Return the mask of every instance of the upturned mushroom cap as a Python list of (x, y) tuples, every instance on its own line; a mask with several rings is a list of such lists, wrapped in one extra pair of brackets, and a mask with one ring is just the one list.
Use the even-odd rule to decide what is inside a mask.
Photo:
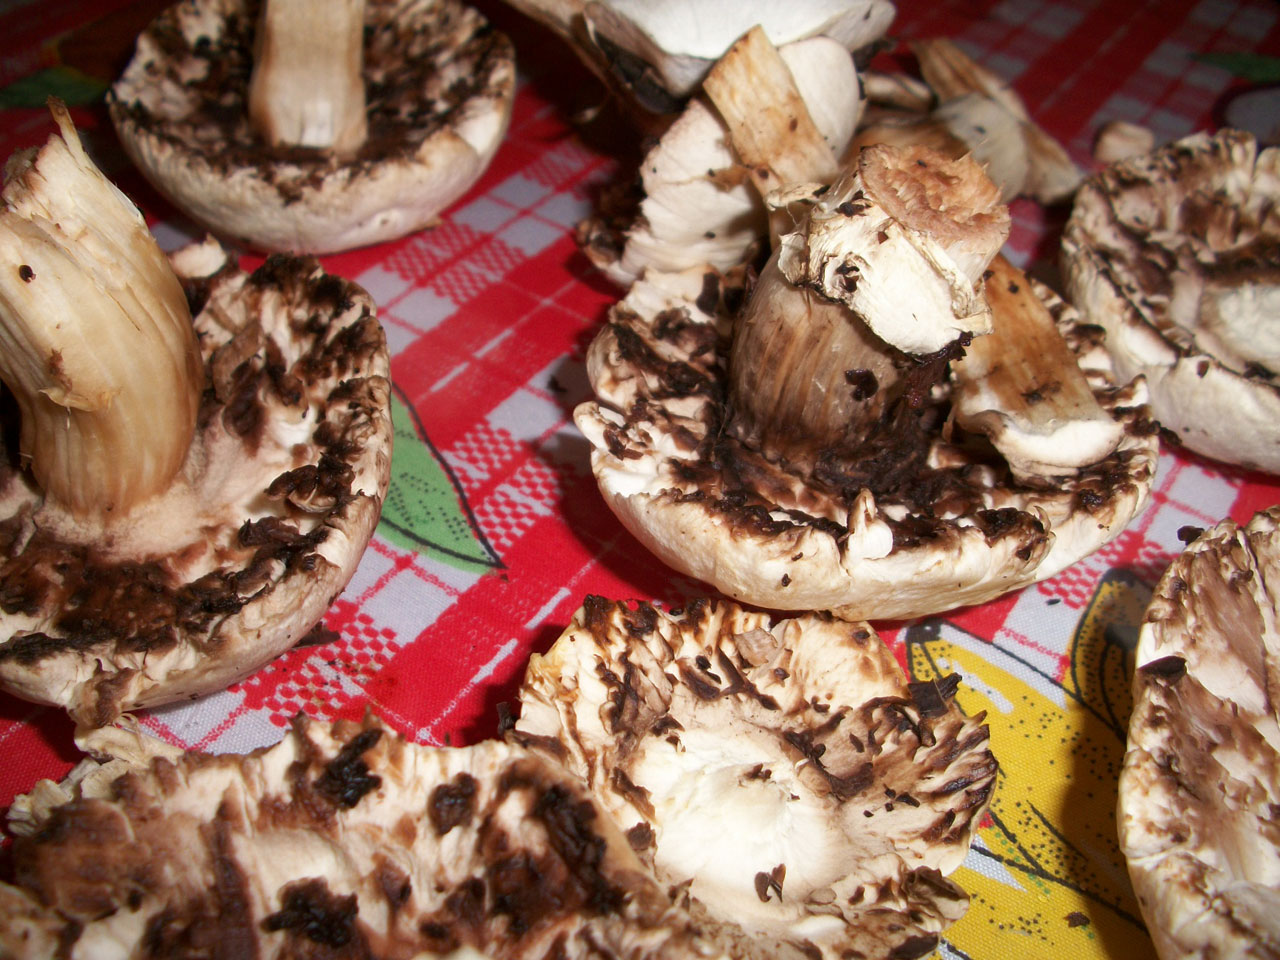
[(174, 701), (223, 688), (292, 646), (313, 627), (347, 583), (376, 525), (390, 476), (391, 434), (387, 348), (371, 299), (357, 285), (324, 273), (314, 260), (275, 256), (251, 275), (239, 270), (215, 241), (178, 250), (170, 259), (188, 295), (203, 356), (205, 383), (194, 440), (175, 482), (119, 520), (79, 517), (45, 497), (8, 454), (0, 475), (0, 576), (4, 599), (0, 615), (0, 687), (26, 699), (65, 706), (80, 723), (104, 724), (126, 709)]
[(1280, 195), (1280, 148), (1259, 149), (1252, 135), (1226, 129), (1213, 135), (1197, 134), (1143, 156), (1124, 160), (1088, 178), (1080, 189), (1063, 237), (1063, 267), (1071, 298), (1088, 319), (1107, 328), (1107, 345), (1121, 377), (1145, 376), (1156, 418), (1190, 449), (1221, 461), (1280, 473)]
[(169, 7), (140, 35), (135, 55), (107, 97), (113, 121), (128, 155), (158, 190), (190, 216), (219, 235), (268, 251), (329, 253), (392, 239), (425, 227), (476, 181), (491, 159), (505, 131), (514, 93), (514, 61), (510, 42), (457, 0), (367, 0), (363, 75), (368, 91), (368, 138), (353, 155), (289, 146), (268, 147), (250, 128), (247, 104), (255, 21), (249, 0), (192, 0)]
[(870, 626), (811, 614), (784, 621), (725, 602), (695, 600), (681, 614), (590, 597), (548, 654), (532, 657), (520, 695), (521, 713), (510, 737), (565, 764), (582, 777), (665, 885), (716, 928), (727, 953), (735, 957), (919, 957), (936, 946), (939, 931), (963, 914), (968, 898), (944, 876), (959, 865), (989, 798), (997, 769), (981, 717), (966, 718), (952, 700), (957, 678), (911, 685)]
[(1169, 568), (1156, 589), (1137, 645), (1133, 711), (1119, 791), (1119, 836), (1148, 929), (1163, 960), (1196, 957), (1268, 958), (1280, 955), (1280, 827), (1275, 816), (1280, 796), (1280, 715), (1276, 682), (1280, 668), (1280, 507), (1272, 507), (1241, 527), (1229, 520), (1200, 535)]
[[(1101, 408), (1124, 428), (1117, 448), (1101, 461), (1035, 484), (1016, 481), (999, 455), (945, 430), (950, 384), (937, 384), (926, 402), (935, 403), (932, 432), (921, 435), (918, 449), (888, 430), (884, 445), (851, 462), (826, 459), (819, 449), (803, 462), (767, 459), (725, 431), (729, 337), (743, 292), (711, 270), (649, 276), (634, 285), (588, 350), (588, 372), (598, 400), (578, 406), (574, 420), (592, 444), (592, 467), (606, 501), (628, 530), (673, 568), (713, 585), (733, 598), (777, 610), (831, 610), (851, 619), (913, 617), (980, 602), (1055, 574), (1118, 534), (1144, 503), (1155, 474), (1158, 444), (1140, 380), (1118, 387), (1097, 329), (1078, 324), (1077, 313), (1043, 287), (1036, 287), (1084, 372)], [(837, 388), (857, 390), (857, 377)]]
[(716, 958), (686, 913), (673, 905), (577, 779), (526, 750), (494, 740), (459, 749), (414, 746), (372, 719), (326, 728), (299, 718), (281, 744), (244, 756), (175, 752), (138, 735), (100, 730), (85, 745), (103, 761), (86, 760), (63, 788), (46, 782), (36, 803), (18, 802), (23, 815), (14, 849), (16, 884), (0, 884), (0, 954), (22, 960), (59, 955), (100, 959), (151, 955), (416, 957), (640, 957)]

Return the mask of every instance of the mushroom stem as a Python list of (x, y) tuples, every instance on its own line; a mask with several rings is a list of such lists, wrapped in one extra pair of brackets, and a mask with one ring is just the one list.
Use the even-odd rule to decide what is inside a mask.
[(138, 211), (96, 168), (84, 151), (65, 106), (53, 100), (49, 106), (60, 131), (36, 154), (10, 160), (0, 216), (0, 376), (16, 398), (22, 420), (20, 450), (45, 494), (81, 516), (123, 515), (135, 504), (167, 487), (187, 456), (203, 386), (202, 363), (183, 289)]
[(992, 260), (985, 289), (994, 317), (993, 333), (973, 341), (963, 358), (952, 363), (951, 372), (956, 387), (953, 403), (954, 419), (965, 429), (986, 435), (1010, 465), (1015, 478), (1024, 481), (1070, 474), (1113, 453), (1123, 436), (1123, 426), (1103, 411), (1075, 357), (1027, 276), (1001, 255)]
[(941, 353), (960, 338), (989, 331), (990, 315), (979, 283), (985, 267), (1006, 239), (1010, 222), (993, 186), (973, 160), (950, 160), (924, 148), (901, 149), (880, 145), (862, 151), (854, 168), (815, 198), (809, 216), (797, 231), (784, 236), (774, 261), (765, 270), (735, 330), (730, 360), (730, 399), (738, 438), (770, 456), (798, 454), (815, 441), (822, 446), (855, 447), (893, 400), (901, 362)]
[(254, 67), (249, 84), (248, 109), (250, 124), (267, 144), (315, 148), (341, 155), (354, 154), (367, 139), (367, 122), (363, 73), (364, 0), (326, 0), (318, 4), (311, 0), (265, 0), (255, 38)]

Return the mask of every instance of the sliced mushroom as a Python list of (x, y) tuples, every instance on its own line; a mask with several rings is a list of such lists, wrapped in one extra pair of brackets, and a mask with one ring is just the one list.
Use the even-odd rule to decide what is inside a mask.
[[(475, 182), (491, 160), (506, 129), (514, 92), (514, 58), (508, 38), (490, 29), (478, 13), (454, 0), (350, 0), (318, 6), (296, 0), (269, 0), (259, 23), (249, 0), (195, 0), (167, 8), (139, 37), (135, 55), (107, 97), (112, 118), (127, 153), (157, 189), (196, 221), (224, 237), (264, 250), (329, 253), (396, 238), (427, 226)], [(316, 33), (330, 40), (328, 57), (308, 47)], [(282, 105), (273, 111), (262, 104), (269, 90)]]
[(314, 626), (351, 576), (377, 522), (389, 480), (391, 435), (387, 347), (370, 298), (356, 285), (322, 272), (316, 261), (274, 256), (252, 274), (243, 273), (214, 240), (180, 250), (167, 265), (138, 212), (92, 166), (63, 110), (61, 136), (11, 172), (0, 220), (0, 325), (6, 340), (0, 371), (22, 416), (21, 446), (0, 457), (0, 687), (30, 700), (66, 706), (80, 723), (103, 724), (126, 709), (176, 700), (223, 688), (296, 643)]
[(1162, 960), (1196, 957), (1264, 958), (1280, 955), (1280, 826), (1275, 815), (1280, 796), (1280, 727), (1276, 708), (1280, 666), (1280, 507), (1271, 507), (1242, 527), (1229, 519), (1197, 537), (1162, 577), (1147, 613), (1135, 656), (1134, 705), (1119, 793), (1120, 839), (1147, 926)]
[[(847, 149), (862, 107), (857, 70), (846, 48), (826, 37), (815, 37), (774, 48), (758, 27), (729, 49), (710, 81), (710, 101), (694, 97), (648, 153), (640, 167), (640, 192), (636, 208), (620, 217), (599, 214), (579, 225), (580, 239), (590, 260), (624, 289), (646, 270), (678, 271), (705, 264), (726, 271), (743, 261), (768, 235), (768, 215), (762, 196), (775, 189), (832, 176), (837, 168), (835, 158)], [(806, 134), (797, 146), (793, 128)]]
[(921, 956), (936, 946), (939, 932), (963, 914), (968, 897), (944, 876), (960, 865), (993, 788), (996, 769), (982, 717), (967, 718), (952, 700), (958, 677), (911, 685), (870, 626), (811, 614), (783, 621), (727, 603), (695, 600), (681, 614), (591, 597), (547, 655), (532, 657), (520, 695), (521, 714), (510, 737), (563, 763), (580, 775), (677, 899), (686, 897), (732, 956), (865, 957)]
[(953, 411), (956, 423), (969, 431), (986, 435), (1006, 461), (1018, 481), (1055, 477), (1101, 461), (1114, 452), (1123, 435), (1123, 426), (1103, 409), (1049, 311), (1028, 277), (1001, 255), (993, 258), (984, 287), (994, 315), (1001, 318), (989, 335), (975, 338), (966, 348), (965, 356), (952, 362), (951, 373), (955, 388)]
[(759, 24), (773, 44), (782, 45), (817, 36), (829, 37), (849, 51), (866, 49), (884, 36), (896, 12), (890, 0), (800, 0), (784, 5), (764, 0), (714, 0), (693, 4), (669, 0), (507, 0), (512, 6), (555, 30), (572, 43), (586, 64), (634, 100), (641, 109), (655, 113), (678, 112), (685, 99), (693, 95), (714, 63), (749, 29)]
[(1072, 299), (1089, 320), (1108, 329), (1107, 345), (1121, 376), (1143, 375), (1149, 384), (1155, 416), (1184, 446), (1217, 460), (1280, 473), (1280, 249), (1280, 148), (1259, 149), (1251, 134), (1225, 130), (1213, 135), (1196, 134), (1141, 157), (1125, 160), (1094, 175), (1082, 186), (1063, 236), (1063, 266)]
[[(847, 618), (914, 617), (984, 600), (1059, 572), (1119, 533), (1144, 502), (1154, 476), (1158, 445), (1140, 380), (1118, 388), (1096, 332), (1080, 327), (1074, 312), (1042, 286), (1033, 286), (1067, 345), (1042, 357), (1016, 356), (1046, 389), (1082, 375), (1053, 365), (1077, 361), (1101, 417), (1097, 425), (1118, 443), (1108, 452), (1077, 452), (1073, 465), (1042, 465), (1036, 456), (1002, 456), (980, 432), (958, 430), (947, 363), (961, 354), (968, 329), (990, 321), (972, 280), (1001, 242), (993, 211), (965, 193), (967, 181), (943, 157), (883, 147), (863, 152), (868, 166), (882, 171), (878, 195), (897, 217), (877, 205), (877, 189), (832, 187), (813, 201), (814, 216), (792, 237), (783, 237), (780, 257), (794, 252), (796, 285), (770, 263), (748, 297), (713, 271), (693, 270), (677, 275), (648, 274), (630, 290), (588, 352), (588, 370), (598, 401), (579, 406), (574, 419), (593, 445), (592, 465), (606, 500), (628, 529), (670, 565), (740, 600), (776, 609), (836, 611)], [(981, 395), (959, 420), (1016, 423), (1030, 404), (1004, 390)], [(924, 242), (934, 220), (951, 224), (952, 233)], [(911, 249), (902, 257), (879, 256), (897, 237)], [(862, 278), (870, 258), (894, 280)], [(903, 302), (928, 304), (910, 312)]]
[(462, 750), (410, 744), (373, 719), (326, 728), (299, 718), (281, 744), (243, 756), (172, 752), (137, 734), (98, 730), (84, 744), (104, 761), (86, 760), (64, 788), (45, 785), (46, 802), (26, 807), (27, 820), (14, 844), (15, 885), (0, 884), (0, 954), (20, 960), (58, 955), (105, 958), (147, 955), (457, 957), (633, 957), (714, 958), (716, 954), (685, 912), (672, 905), (617, 829), (576, 779), (528, 751), (492, 740)]

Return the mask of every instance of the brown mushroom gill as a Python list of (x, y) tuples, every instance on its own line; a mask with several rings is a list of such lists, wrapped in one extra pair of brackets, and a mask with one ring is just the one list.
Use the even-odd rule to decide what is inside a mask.
[(696, 922), (670, 901), (581, 783), (560, 768), (518, 747), (490, 740), (469, 748), (432, 748), (410, 743), (374, 719), (327, 728), (298, 717), (280, 744), (244, 756), (185, 753), (128, 731), (96, 730), (84, 743), (101, 760), (85, 760), (62, 785), (45, 781), (15, 804), (15, 884), (0, 883), (0, 953), (16, 960), (40, 960), (56, 954), (105, 960), (137, 956), (320, 957), (488, 957), (499, 960), (552, 956), (573, 960), (605, 957), (717, 958)]
[[(250, 276), (212, 240), (164, 258), (137, 211), (87, 161), (65, 114), (54, 111), (64, 131), (6, 188), (5, 253), (22, 265), (0, 278), (3, 326), (10, 338), (3, 373), (22, 415), (21, 451), (3, 448), (5, 467), (0, 477), (0, 687), (27, 699), (66, 706), (81, 723), (104, 724), (125, 709), (187, 698), (225, 687), (302, 639), (346, 584), (377, 522), (391, 467), (387, 344), (368, 296), (355, 285), (323, 273), (315, 261), (275, 256)], [(61, 254), (35, 228), (56, 220), (73, 243)], [(52, 372), (52, 386), (13, 373)], [(65, 475), (82, 483), (47, 484)], [(189, 357), (173, 345), (196, 348)]]
[(996, 770), (980, 718), (966, 718), (954, 705), (950, 680), (926, 691), (908, 684), (891, 655), (868, 626), (811, 615), (781, 621), (725, 603), (697, 600), (679, 614), (590, 598), (546, 656), (532, 658), (521, 693), (521, 716), (510, 736), (562, 761), (586, 780), (663, 882), (692, 898), (693, 907), (729, 944), (751, 943), (756, 951), (784, 956), (890, 956), (910, 943), (935, 943), (940, 930), (964, 911), (965, 895), (943, 877), (965, 857), (972, 827), (988, 799)]
[[(362, 169), (394, 157), (406, 158), (465, 106), (468, 97), (489, 82), (508, 46), (507, 39), (452, 4), (436, 4), (421, 15), (388, 0), (366, 0), (371, 22), (362, 60), (368, 101), (368, 135), (349, 162)], [(262, 163), (264, 145), (250, 123), (248, 105), (257, 4), (246, 2), (209, 3), (202, 17), (225, 16), (225, 20), (193, 46), (180, 33), (202, 25), (185, 23), (176, 10), (152, 22), (148, 43), (158, 48), (179, 50), (183, 58), (160, 63), (167, 72), (162, 83), (150, 92), (128, 74), (127, 83), (111, 97), (113, 108), (156, 137), (199, 148), (204, 140), (218, 143), (205, 157), (227, 173)], [(337, 163), (326, 152), (282, 144), (266, 152), (278, 164), (276, 188), (286, 195), (296, 193)], [(459, 34), (458, 45), (443, 63), (427, 56), (432, 36)]]
[(1240, 525), (1229, 519), (1200, 534), (1173, 563), (1156, 587), (1135, 652), (1134, 703), (1119, 790), (1119, 836), (1144, 916), (1162, 960), (1208, 956), (1263, 958), (1280, 953), (1280, 835), (1274, 814), (1280, 793), (1280, 729), (1275, 690), (1280, 644), (1280, 507), (1272, 507)]

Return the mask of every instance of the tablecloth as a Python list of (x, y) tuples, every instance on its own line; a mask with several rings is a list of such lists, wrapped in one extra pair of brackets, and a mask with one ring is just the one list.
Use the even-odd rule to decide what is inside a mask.
[[(357, 281), (375, 297), (393, 354), (395, 445), (392, 486), (377, 533), (350, 585), (326, 616), (329, 641), (296, 649), (223, 693), (141, 715), (144, 728), (170, 742), (209, 751), (244, 751), (276, 741), (292, 714), (357, 718), (369, 707), (416, 742), (459, 745), (495, 734), (498, 704), (512, 700), (529, 653), (548, 648), (587, 593), (678, 604), (709, 589), (662, 567), (621, 527), (599, 498), (570, 411), (589, 395), (583, 351), (619, 294), (577, 252), (572, 230), (611, 181), (630, 174), (638, 143), (622, 124), (582, 120), (603, 102), (599, 88), (558, 39), (493, 1), (480, 7), (515, 39), (522, 70), (510, 132), (483, 180), (430, 230), (393, 243), (323, 259), (327, 269)], [(1117, 845), (1114, 806), (1129, 709), (1133, 643), (1154, 582), (1181, 546), (1177, 530), (1237, 518), (1280, 501), (1277, 481), (1166, 450), (1148, 507), (1113, 543), (1052, 579), (985, 605), (915, 622), (881, 624), (882, 635), (917, 679), (957, 671), (964, 677), (958, 700), (967, 712), (986, 711), (1000, 772), (995, 798), (956, 880), (973, 895), (969, 913), (947, 933), (938, 953), (947, 959), (1153, 957)], [(1223, 97), (1247, 84), (1252, 54), (1280, 55), (1280, 5), (1266, 0), (901, 0), (893, 35), (904, 38), (944, 35), (1013, 83), (1035, 118), (1087, 169), (1092, 138), (1102, 122), (1121, 119), (1148, 125), (1161, 141), (1214, 125)], [(40, 104), (50, 89), (72, 102), (88, 143), (112, 177), (144, 207), (163, 246), (175, 247), (197, 233), (129, 168), (113, 138), (99, 99), (137, 30), (162, 4), (79, 0), (11, 1), (0, 7), (0, 149), (42, 143), (52, 127)], [(0, 805), (42, 777), (60, 777), (78, 758), (69, 721), (59, 711), (0, 695)], [(1051, 274), (1064, 212), (1017, 200), (1009, 253), (1035, 273)], [(876, 65), (911, 69), (902, 49), (881, 55)]]

